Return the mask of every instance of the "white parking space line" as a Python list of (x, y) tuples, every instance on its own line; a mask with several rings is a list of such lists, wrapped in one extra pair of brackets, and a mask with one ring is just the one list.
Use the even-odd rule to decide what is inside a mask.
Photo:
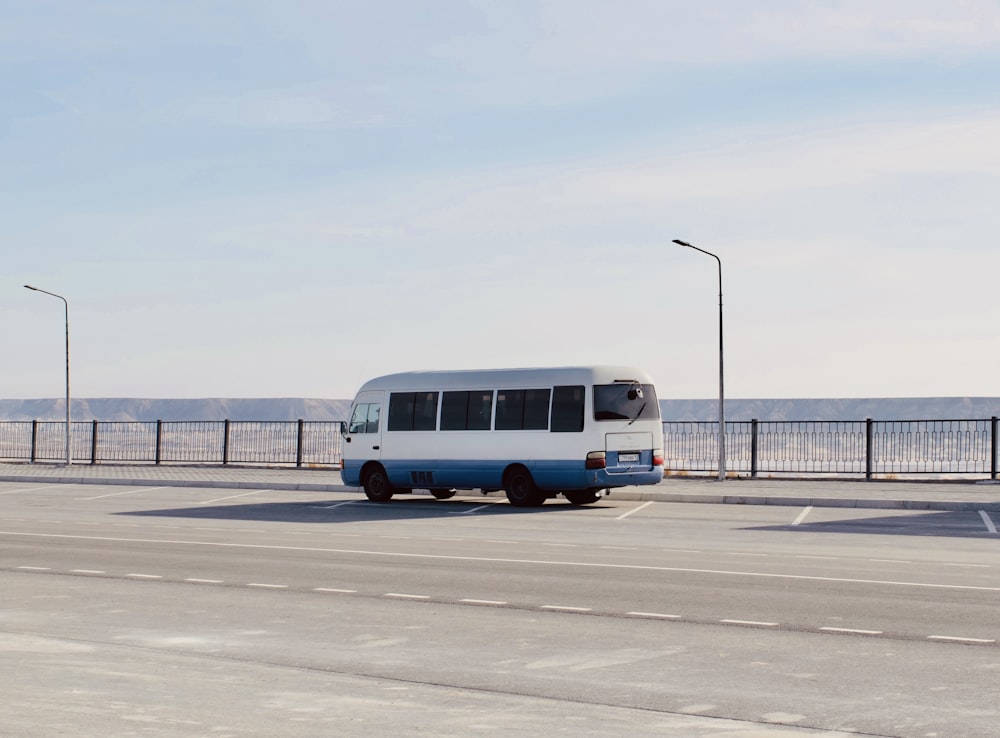
[(653, 504), (655, 502), (651, 500), (632, 509), (615, 518), (615, 520), (622, 520), (639, 511)]
[(61, 487), (66, 485), (54, 484), (44, 485), (28, 488), (23, 488), (1, 491), (0, 490), (0, 495), (15, 494), (25, 492), (33, 492), (38, 490), (56, 487)]
[(162, 486), (158, 486), (154, 487), (145, 487), (129, 490), (124, 492), (110, 493), (93, 497), (83, 498), (84, 501), (89, 501), (102, 499), (112, 497), (128, 495), (143, 492), (162, 489), (166, 488)]
[(361, 500), (349, 500), (351, 501), (341, 502), (326, 506), (312, 506), (318, 509), (335, 509), (347, 505), (355, 504)]
[(495, 503), (490, 503), (486, 504), (480, 505), (467, 510), (455, 512), (449, 512), (449, 514), (456, 515), (466, 515), (474, 513), (484, 509), (492, 507)]
[(993, 534), (997, 534), (997, 529), (987, 512), (983, 510), (978, 512), (986, 526), (989, 533)]
[(272, 491), (274, 490), (256, 490), (236, 495), (233, 495), (204, 501), (197, 503), (203, 505), (210, 504), (227, 500), (240, 498), (260, 494), (261, 492)]
[(793, 526), (797, 526), (801, 524), (813, 509), (813, 506), (806, 506), (801, 512), (792, 523)]

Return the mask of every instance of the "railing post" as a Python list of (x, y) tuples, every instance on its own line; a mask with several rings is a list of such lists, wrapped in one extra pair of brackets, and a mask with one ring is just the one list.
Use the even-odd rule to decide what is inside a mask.
[(303, 447), (304, 425), (304, 420), (300, 418), (297, 422), (297, 438), (296, 461), (296, 467), (301, 467), (303, 460)]
[(229, 462), (230, 425), (230, 420), (226, 419), (224, 423), (223, 458), (222, 464), (226, 466)]
[(162, 420), (158, 419), (156, 422), (155, 454), (155, 464), (158, 466), (161, 462), (162, 426)]
[(98, 420), (94, 419), (92, 422), (91, 454), (91, 459), (90, 461), (91, 465), (95, 465), (97, 457), (98, 433)]
[(1000, 447), (1000, 443), (998, 443), (998, 417), (994, 416), (991, 419), (991, 471), (990, 476), (991, 480), (996, 481), (998, 473), (997, 467), (998, 461), (998, 447)]
[(865, 453), (866, 460), (865, 465), (865, 478), (870, 481), (872, 477), (873, 471), (873, 420), (869, 417), (866, 421), (866, 430)]
[(34, 463), (36, 460), (38, 425), (38, 420), (33, 418), (32, 423), (31, 439), (30, 450), (30, 463)]
[(758, 419), (755, 418), (751, 420), (751, 454), (750, 475), (753, 480), (757, 477), (758, 469)]

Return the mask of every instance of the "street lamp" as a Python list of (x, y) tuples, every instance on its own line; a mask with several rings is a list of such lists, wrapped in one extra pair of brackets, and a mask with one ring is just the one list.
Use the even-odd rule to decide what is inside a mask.
[(66, 421), (65, 447), (66, 466), (72, 466), (71, 437), (71, 419), (70, 396), (70, 353), (68, 301), (63, 296), (29, 285), (24, 285), (25, 288), (55, 297), (63, 301), (65, 308), (66, 358)]
[(719, 456), (718, 465), (718, 481), (725, 481), (726, 473), (725, 432), (724, 392), (723, 347), (723, 312), (722, 289), (722, 269), (721, 260), (717, 255), (678, 239), (673, 239), (674, 243), (684, 247), (690, 248), (715, 258), (718, 263), (719, 299), (719, 402), (718, 412), (719, 416), (718, 441)]

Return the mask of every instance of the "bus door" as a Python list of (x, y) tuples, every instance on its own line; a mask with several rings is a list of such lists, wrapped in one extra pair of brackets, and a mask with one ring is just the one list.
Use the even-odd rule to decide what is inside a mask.
[(357, 464), (359, 469), (367, 460), (379, 460), (381, 450), (382, 425), (380, 419), (384, 392), (380, 391), (366, 391), (358, 394), (355, 400), (345, 439), (350, 445), (344, 449), (344, 456)]

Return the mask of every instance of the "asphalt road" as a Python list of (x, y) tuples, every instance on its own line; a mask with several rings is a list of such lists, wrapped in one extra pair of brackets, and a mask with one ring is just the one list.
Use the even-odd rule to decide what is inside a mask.
[(1000, 545), (991, 513), (708, 505), (606, 500), (586, 508), (553, 502), (539, 509), (516, 509), (495, 498), (404, 498), (378, 506), (349, 493), (0, 482), (0, 736), (333, 736), (415, 735), (768, 736), (845, 735), (995, 737), (1000, 725)]

